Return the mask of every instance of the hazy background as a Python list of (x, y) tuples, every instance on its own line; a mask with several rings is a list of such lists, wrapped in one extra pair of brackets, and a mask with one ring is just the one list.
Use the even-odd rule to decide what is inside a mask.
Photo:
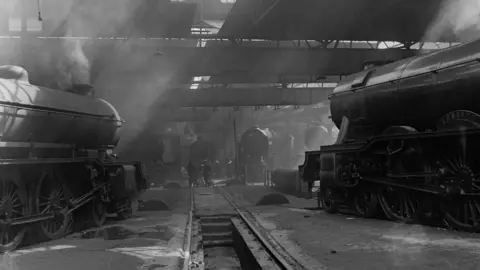
[[(160, 41), (64, 39), (31, 39), (15, 39), (0, 39), (0, 64), (17, 64), (26, 68), (29, 73), (31, 83), (62, 90), (70, 88), (72, 84), (80, 83), (93, 84), (96, 96), (105, 99), (113, 104), (127, 122), (121, 132), (121, 139), (117, 151), (121, 153), (125, 153), (147, 147), (147, 145), (132, 145), (137, 137), (154, 126), (162, 126), (161, 122), (155, 121), (154, 109), (152, 105), (162, 104), (162, 94), (167, 91), (170, 81), (180, 70), (182, 63), (167, 55), (158, 54)], [(131, 39), (142, 35), (142, 31), (137, 31), (136, 25), (152, 11), (152, 1), (112, 0), (88, 0), (78, 1), (52, 0), (42, 3), (42, 16), (46, 27), (66, 37), (78, 36), (80, 32), (92, 37), (110, 35), (115, 36), (119, 31)], [(10, 12), (12, 18), (20, 17), (20, 8), (12, 1), (7, 1), (5, 5), (0, 7), (5, 15), (6, 10)], [(28, 16), (36, 19), (37, 9), (37, 2), (32, 0), (27, 9)]]
[[(154, 148), (160, 132), (167, 124), (159, 115), (158, 106), (169, 102), (165, 95), (174, 79), (186, 69), (188, 55), (183, 58), (169, 54), (160, 41), (134, 40), (111, 40), (59, 39), (43, 40), (34, 39), (14, 40), (0, 39), (0, 64), (18, 64), (24, 66), (29, 72), (31, 83), (42, 85), (61, 90), (68, 89), (74, 83), (87, 83), (95, 86), (96, 95), (112, 103), (127, 122), (121, 132), (121, 140), (117, 150), (122, 155), (132, 159), (147, 148)], [(77, 36), (79, 32), (92, 37), (109, 35), (114, 36), (120, 32), (129, 38), (142, 37), (143, 33), (139, 28), (139, 24), (156, 26), (155, 18), (161, 16), (162, 6), (161, 1), (107, 0), (85, 0), (81, 1), (65, 0), (50, 0), (42, 2), (42, 15), (45, 25), (50, 29), (66, 37)], [(480, 0), (444, 0), (440, 11), (425, 35), (425, 39), (454, 34), (464, 41), (479, 37), (480, 17)], [(215, 114), (212, 119), (203, 129), (216, 134), (223, 134), (232, 140), (232, 119), (222, 111)], [(248, 116), (252, 112), (248, 110), (242, 113), (236, 113), (237, 117), (246, 119), (237, 121), (239, 134), (255, 124), (274, 124), (274, 121), (257, 121), (261, 118), (266, 119), (282, 113), (256, 113), (255, 120)], [(20, 10), (13, 0), (5, 0), (0, 7), (0, 14), (10, 13), (19, 18)], [(37, 17), (37, 1), (32, 0), (26, 11), (32, 19)], [(363, 5), (355, 4), (349, 9), (363, 9)], [(200, 125), (193, 125), (190, 133), (198, 133), (195, 127)], [(283, 121), (277, 117), (276, 123)], [(283, 64), (289, 63), (287, 59)]]

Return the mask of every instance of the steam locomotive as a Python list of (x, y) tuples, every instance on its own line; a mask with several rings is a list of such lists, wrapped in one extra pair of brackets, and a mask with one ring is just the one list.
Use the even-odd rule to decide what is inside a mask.
[(321, 147), (319, 151), (306, 152), (305, 162), (300, 168), (301, 172), (317, 166), (321, 183), (320, 194), (326, 211), (332, 213), (339, 211), (340, 207), (348, 207), (365, 217), (373, 217), (382, 212), (391, 220), (405, 222), (420, 222), (426, 218), (436, 217), (452, 228), (465, 231), (480, 232), (480, 90), (480, 39), (436, 52), (406, 59), (386, 65), (372, 68), (345, 77), (330, 96), (330, 107), (333, 121), (340, 131), (336, 142), (332, 145)]
[(266, 169), (271, 170), (278, 168), (286, 168), (290, 165), (292, 156), (294, 151), (293, 147), (294, 137), (289, 135), (280, 135), (268, 129), (261, 129), (257, 127), (253, 127), (244, 132), (239, 141), (239, 153), (238, 155), (240, 171), (249, 182), (264, 182), (266, 175)]
[(238, 143), (238, 168), (241, 180), (241, 182), (245, 184), (248, 182), (263, 182), (266, 176), (265, 165), (267, 164), (269, 155), (270, 140), (272, 135), (268, 130), (255, 127), (253, 127), (243, 133)]
[(201, 138), (203, 137), (198, 137), (197, 140), (190, 145), (189, 157), (189, 161), (195, 168), (199, 169), (204, 160), (209, 160), (213, 159), (213, 148), (211, 143), (203, 139)]
[(137, 162), (118, 162), (111, 152), (119, 140), (118, 133), (124, 121), (112, 105), (101, 99), (36, 86), (29, 83), (27, 71), (17, 66), (1, 66), (0, 71), (0, 189), (1, 193), (0, 208), (0, 253), (14, 249), (20, 245), (27, 234), (47, 240), (58, 238), (65, 234), (73, 223), (88, 223), (88, 225), (99, 226), (105, 222), (107, 213), (115, 213), (121, 218), (128, 218), (132, 211), (132, 199), (147, 188), (147, 179), (143, 165)]

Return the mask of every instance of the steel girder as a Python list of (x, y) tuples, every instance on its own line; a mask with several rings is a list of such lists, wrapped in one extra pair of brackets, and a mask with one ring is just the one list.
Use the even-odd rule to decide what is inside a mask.
[(271, 88), (263, 87), (261, 88), (240, 89), (236, 88), (205, 88), (197, 91), (193, 90), (188, 91), (182, 90), (172, 91), (170, 95), (165, 100), (170, 106), (187, 107), (208, 107), (253, 106), (264, 106), (275, 105), (279, 106), (286, 105), (310, 105), (319, 103), (328, 99), (328, 95), (333, 91), (333, 88)]
[[(348, 74), (357, 72), (363, 69), (364, 63), (370, 61), (399, 60), (413, 55), (418, 51), (403, 49), (337, 49), (323, 48), (301, 49), (278, 49), (247, 46), (195, 47), (190, 44), (182, 46), (165, 45), (155, 40), (139, 40), (135, 41), (115, 40), (85, 40), (82, 46), (87, 58), (102, 63), (111, 63), (117, 70), (130, 69), (132, 65), (150, 70), (158, 69), (162, 70), (161, 66), (170, 66), (177, 76), (202, 76), (249, 77), (249, 75), (258, 76), (280, 76), (286, 74), (290, 76), (300, 75), (314, 78), (322, 76)], [(0, 48), (0, 60), (4, 62), (15, 63), (11, 58), (16, 55), (24, 55), (29, 51), (33, 56), (40, 51), (44, 54), (58, 54), (61, 46), (59, 40), (43, 39), (29, 39), (28, 42), (23, 42), (19, 39), (3, 39)], [(28, 58), (29, 63), (41, 60), (33, 58)], [(148, 58), (148, 63), (144, 60)]]

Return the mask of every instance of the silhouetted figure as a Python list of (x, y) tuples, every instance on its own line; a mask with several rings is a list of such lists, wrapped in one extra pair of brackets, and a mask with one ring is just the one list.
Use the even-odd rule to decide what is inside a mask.
[(183, 179), (188, 179), (189, 177), (189, 175), (187, 169), (183, 166), (181, 166), (180, 172)]
[(189, 163), (187, 167), (188, 177), (189, 175), (189, 183), (190, 187), (192, 187), (196, 185), (197, 175), (196, 169), (194, 165), (191, 163)]
[(226, 171), (227, 179), (229, 179), (233, 178), (234, 174), (234, 164), (232, 159), (228, 159), (226, 166)]
[(212, 184), (211, 178), (212, 172), (212, 170), (206, 159), (202, 164), (202, 172), (204, 181), (207, 186), (211, 186)]

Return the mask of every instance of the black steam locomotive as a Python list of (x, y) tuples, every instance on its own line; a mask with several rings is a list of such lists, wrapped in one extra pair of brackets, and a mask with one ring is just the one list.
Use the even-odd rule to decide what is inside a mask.
[(0, 253), (14, 249), (21, 244), (27, 234), (46, 240), (58, 238), (67, 233), (73, 222), (96, 226), (100, 226), (105, 222), (107, 213), (115, 213), (121, 218), (130, 217), (132, 210), (132, 200), (141, 192), (147, 188), (147, 181), (143, 164), (136, 162), (118, 162), (111, 152), (119, 141), (118, 133), (124, 122), (114, 107), (104, 100), (32, 85), (28, 82), (28, 74), (23, 68), (15, 66), (1, 66), (0, 71), (0, 228), (1, 235)]
[(388, 218), (395, 221), (414, 222), (426, 217), (437, 217), (450, 227), (461, 230), (476, 232), (480, 230), (480, 39), (429, 54), (410, 58), (383, 66), (369, 69), (349, 76), (340, 82), (330, 97), (332, 120), (340, 130), (337, 140), (333, 145), (321, 147), (319, 151), (306, 152), (305, 162), (300, 168), (301, 172), (318, 165), (321, 183), (320, 194), (326, 211), (333, 213), (338, 211), (340, 206), (347, 206), (366, 217), (372, 217), (383, 211)]

